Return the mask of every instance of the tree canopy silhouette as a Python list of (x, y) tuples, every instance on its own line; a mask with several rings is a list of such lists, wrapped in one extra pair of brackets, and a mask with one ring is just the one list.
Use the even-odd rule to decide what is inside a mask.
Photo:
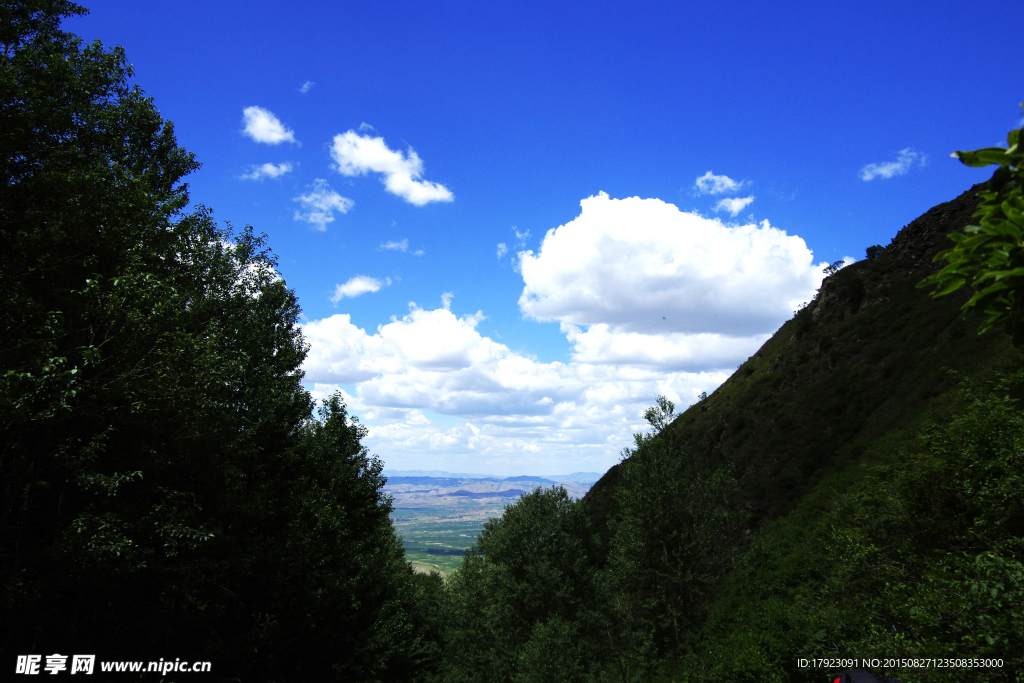
[(130, 84), (131, 70), (121, 49), (85, 43), (60, 28), (61, 18), (86, 11), (64, 0), (0, 2), (0, 328), (2, 447), (0, 530), (0, 645), (5, 657), (28, 652), (87, 652), (118, 659), (186, 658), (211, 660), (218, 678), (313, 680), (320, 676), (409, 681), (431, 648), (413, 607), (421, 596), (390, 523), (380, 464), (359, 442), (365, 432), (335, 397), (314, 418), (312, 399), (300, 384), (306, 348), (297, 323), (300, 309), (262, 238), (249, 227), (237, 233), (218, 227), (207, 208), (190, 209), (185, 176), (199, 166), (140, 88)]

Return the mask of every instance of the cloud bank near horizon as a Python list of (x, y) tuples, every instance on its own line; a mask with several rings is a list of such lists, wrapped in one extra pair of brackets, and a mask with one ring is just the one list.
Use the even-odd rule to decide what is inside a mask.
[(537, 252), (519, 251), (523, 288), (518, 307), (529, 320), (559, 323), (570, 349), (568, 362), (542, 362), (481, 333), (484, 311), (458, 314), (451, 310), (451, 293), (444, 293), (441, 306), (429, 310), (410, 302), (408, 312), (371, 331), (355, 325), (349, 314), (341, 313), (302, 325), (311, 350), (303, 368), (317, 398), (338, 390), (369, 425), (368, 446), (397, 468), (431, 461), (445, 469), (474, 466), (496, 472), (541, 471), (549, 460), (561, 468), (602, 470), (613, 464), (634, 433), (646, 427), (640, 415), (662, 393), (684, 410), (703, 391), (711, 392), (819, 287), (823, 274), (803, 240), (766, 222), (733, 227), (656, 199), (612, 199), (603, 193), (583, 200), (578, 217), (547, 232)]
[(370, 424), (366, 445), (395, 468), (435, 458), (448, 464), (475, 464), (491, 471), (541, 470), (552, 457), (606, 469), (619, 451), (630, 443), (632, 433), (644, 427), (640, 414), (652, 401), (651, 392), (667, 394), (684, 406), (693, 403), (700, 391), (710, 391), (729, 375), (724, 372), (663, 372), (659, 369), (621, 368), (605, 364), (539, 362), (479, 333), (478, 326), (486, 317), (480, 312), (458, 316), (447, 308), (423, 309), (411, 304), (409, 312), (371, 333), (353, 324), (349, 314), (339, 314), (304, 324), (303, 332), (312, 349), (303, 367), (318, 399), (340, 389), (348, 404)]

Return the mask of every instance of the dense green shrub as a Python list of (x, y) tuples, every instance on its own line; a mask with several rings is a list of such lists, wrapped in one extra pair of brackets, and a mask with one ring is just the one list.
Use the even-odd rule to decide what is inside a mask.
[(919, 449), (903, 452), (890, 463), (875, 467), (847, 493), (834, 497), (830, 512), (810, 524), (792, 517), (768, 528), (748, 554), (690, 656), (674, 664), (684, 680), (727, 681), (758, 677), (815, 682), (825, 671), (796, 668), (796, 657), (1002, 658), (1004, 667), (989, 670), (890, 668), (886, 673), (903, 681), (1020, 681), (1024, 666), (1020, 644), (1024, 635), (1020, 618), (1024, 611), (1024, 505), (1019, 497), (1024, 469), (1024, 417), (1007, 395), (1008, 382), (1002, 381), (990, 391), (978, 395), (965, 388), (964, 406), (945, 423), (927, 428)]

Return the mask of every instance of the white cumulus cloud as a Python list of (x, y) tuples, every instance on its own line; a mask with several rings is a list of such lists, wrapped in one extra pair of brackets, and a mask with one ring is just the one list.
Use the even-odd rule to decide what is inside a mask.
[(755, 200), (754, 196), (740, 198), (724, 198), (719, 201), (713, 209), (717, 212), (724, 210), (730, 213), (731, 216), (734, 217), (747, 206)]
[(895, 176), (905, 175), (916, 161), (921, 167), (927, 163), (927, 156), (908, 147), (900, 151), (895, 161), (867, 164), (860, 171), (860, 178), (866, 182), (879, 177), (885, 179), (889, 179)]
[(389, 277), (383, 281), (367, 276), (360, 275), (353, 277), (343, 284), (336, 285), (334, 293), (331, 298), (331, 301), (336, 303), (345, 297), (352, 298), (368, 293), (377, 292), (384, 286), (388, 286), (392, 283)]
[(297, 143), (293, 131), (288, 128), (270, 111), (257, 106), (253, 106), (243, 109), (243, 133), (257, 142), (275, 145), (284, 142)]
[(289, 162), (284, 162), (280, 164), (265, 163), (261, 165), (250, 167), (250, 173), (241, 175), (240, 179), (261, 180), (264, 178), (277, 178), (292, 171), (294, 166)]
[(389, 149), (383, 138), (360, 134), (353, 130), (334, 136), (331, 153), (338, 171), (344, 175), (353, 176), (365, 174), (370, 172), (382, 174), (382, 180), (388, 192), (396, 195), (417, 206), (422, 206), (431, 202), (452, 202), (455, 196), (444, 185), (421, 179), (424, 169), (422, 160), (411, 147), (406, 153)]
[(391, 250), (407, 252), (408, 248), (408, 240), (407, 238), (400, 241), (388, 241), (381, 244), (380, 248), (387, 250)]
[(651, 333), (708, 333), (744, 336), (774, 331), (801, 302), (808, 300), (821, 280), (821, 273), (803, 239), (771, 226), (768, 222), (731, 227), (656, 199), (629, 198), (615, 201), (603, 193), (581, 201), (582, 213), (571, 222), (547, 232), (538, 253), (521, 252), (520, 263), (525, 286), (519, 301), (520, 310), (530, 318), (579, 326), (607, 323), (612, 330)]
[(715, 175), (709, 170), (703, 176), (696, 178), (694, 186), (698, 194), (708, 194), (715, 195), (728, 193), (737, 191), (745, 185), (745, 181), (736, 181), (725, 175)]
[[(481, 334), (478, 327), (485, 318), (482, 312), (459, 316), (450, 310), (451, 298), (445, 295), (440, 309), (424, 310), (411, 303), (409, 313), (369, 332), (353, 324), (349, 315), (340, 314), (306, 323), (302, 331), (311, 348), (303, 367), (318, 399), (340, 390), (351, 408), (362, 413), (371, 430), (365, 444), (394, 467), (437, 458), (448, 469), (471, 464), (492, 472), (550, 471), (571, 462), (574, 469), (602, 471), (615, 462), (621, 449), (630, 444), (632, 433), (645, 427), (640, 414), (662, 393), (684, 407), (694, 402), (701, 391), (713, 391), (729, 374), (723, 371), (665, 372), (661, 369), (535, 361)], [(446, 416), (441, 421), (429, 414)]]
[(604, 323), (590, 326), (586, 331), (571, 325), (562, 325), (573, 347), (572, 360), (581, 363), (628, 366), (658, 369), (671, 369), (695, 372), (732, 367), (747, 357), (770, 337), (769, 333), (735, 336), (717, 333), (693, 333), (671, 332), (662, 334), (619, 331)]
[(354, 204), (353, 200), (344, 197), (332, 190), (325, 179), (316, 179), (309, 187), (309, 192), (293, 199), (299, 203), (305, 211), (299, 210), (295, 212), (294, 219), (308, 222), (321, 231), (326, 230), (327, 224), (334, 221), (334, 212), (346, 213)]
[[(429, 370), (464, 370), (479, 362), (502, 355), (497, 345), (480, 335), (474, 330), (483, 317), (482, 313), (457, 318), (447, 307), (430, 311), (419, 308), (412, 303), (410, 313), (381, 327), (372, 335), (352, 324), (348, 314), (340, 314), (304, 324), (303, 331), (312, 348), (304, 366), (313, 382), (349, 384), (368, 381), (382, 374), (376, 393), (384, 391), (382, 381), (389, 386), (403, 374), (407, 378), (399, 383), (407, 384), (408, 377)], [(435, 403), (432, 399), (423, 403), (424, 408)], [(389, 402), (397, 405), (403, 402), (397, 399)], [(387, 389), (385, 393), (394, 393), (398, 389)], [(409, 393), (408, 387), (397, 393)]]

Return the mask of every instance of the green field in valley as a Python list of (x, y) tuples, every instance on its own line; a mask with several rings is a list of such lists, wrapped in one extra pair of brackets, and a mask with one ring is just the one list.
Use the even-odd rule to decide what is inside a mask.
[(481, 514), (482, 510), (465, 511), (432, 507), (428, 508), (396, 509), (391, 516), (397, 532), (402, 538), (407, 560), (419, 571), (435, 570), (447, 574), (460, 565), (465, 550), (472, 546), (488, 518), (500, 516), (502, 509), (496, 509), (487, 514)]
[(537, 487), (562, 486), (574, 497), (581, 497), (589, 488), (589, 484), (572, 481), (557, 482), (540, 477), (490, 478), (475, 478), (454, 475), (446, 477), (420, 476), (389, 476), (384, 492), (392, 497), (393, 509), (391, 520), (398, 534), (402, 538), (407, 560), (419, 571), (436, 570), (447, 575), (461, 564), (464, 551), (473, 545), (485, 522), (502, 516), (505, 506), (516, 502), (521, 495)]

